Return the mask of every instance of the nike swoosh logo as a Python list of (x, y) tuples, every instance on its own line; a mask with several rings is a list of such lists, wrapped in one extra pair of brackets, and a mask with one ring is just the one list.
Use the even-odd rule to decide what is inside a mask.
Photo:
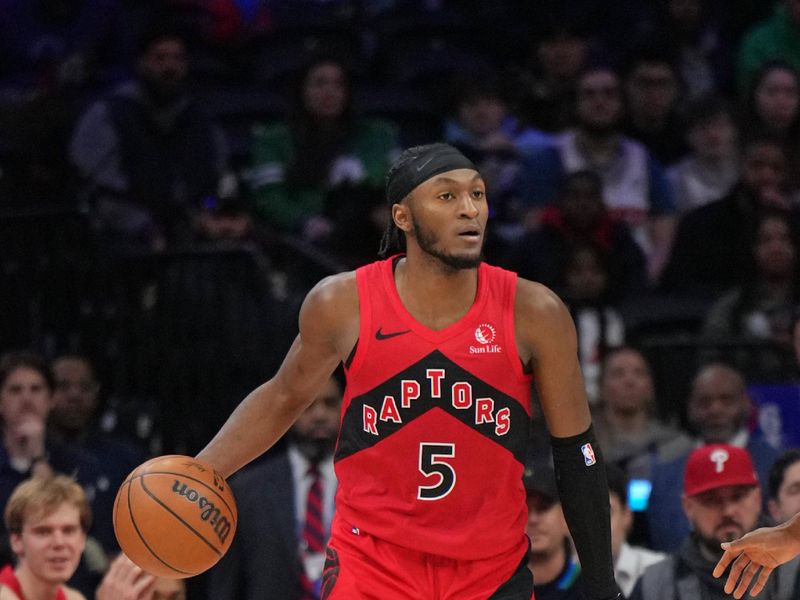
[(434, 157), (431, 157), (421, 165), (416, 168), (417, 172), (419, 172), (424, 168), (432, 161)]
[(381, 327), (376, 331), (375, 336), (376, 340), (385, 340), (391, 338), (408, 333), (411, 331), (410, 329), (401, 331), (387, 333), (383, 333)]

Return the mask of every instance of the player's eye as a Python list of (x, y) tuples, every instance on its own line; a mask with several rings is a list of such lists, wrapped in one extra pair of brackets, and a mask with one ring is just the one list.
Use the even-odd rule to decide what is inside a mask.
[(438, 195), (438, 197), (443, 200), (450, 200), (455, 197), (454, 196), (451, 192), (444, 192)]
[(473, 191), (473, 198), (477, 199), (481, 199), (485, 198), (485, 191), (480, 189)]

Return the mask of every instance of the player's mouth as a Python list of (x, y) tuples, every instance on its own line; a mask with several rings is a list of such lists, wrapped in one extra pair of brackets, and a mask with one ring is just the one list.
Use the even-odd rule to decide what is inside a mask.
[(461, 230), (458, 234), (459, 237), (465, 240), (472, 242), (476, 242), (481, 240), (482, 236), (481, 230), (478, 228), (469, 228), (467, 229)]

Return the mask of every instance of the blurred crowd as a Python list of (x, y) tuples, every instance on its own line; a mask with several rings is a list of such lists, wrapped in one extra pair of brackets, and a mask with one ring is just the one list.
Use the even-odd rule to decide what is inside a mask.
[[(466, 0), (0, 0), (0, 302), (5, 308), (0, 317), (0, 411), (4, 435), (0, 461), (0, 501), (39, 466), (77, 475), (96, 515), (75, 584), (94, 590), (115, 551), (108, 511), (120, 479), (143, 458), (162, 452), (194, 453), (207, 441), (243, 394), (271, 374), (294, 335), (297, 303), (319, 277), (373, 261), (388, 215), (383, 188), (386, 169), (404, 147), (440, 140), (454, 144), (476, 163), (486, 181), (491, 210), (486, 259), (556, 289), (574, 314), (586, 386), (605, 451), (626, 479), (652, 486), (648, 510), (634, 511), (628, 531), (633, 541), (654, 551), (674, 552), (691, 528), (680, 499), (689, 452), (703, 442), (747, 448), (763, 487), (784, 444), (780, 431), (762, 426), (747, 387), (753, 384), (795, 384), (800, 374), (800, 0), (653, 0), (635, 3), (607, 0), (473, 2)], [(534, 422), (533, 455), (540, 461), (547, 451), (540, 418)], [(208, 583), (250, 598), (231, 573)], [(270, 461), (242, 480), (274, 477)], [(777, 491), (763, 488), (763, 507)], [(203, 599), (205, 581), (189, 594)], [(292, 452), (289, 440), (274, 452)]]

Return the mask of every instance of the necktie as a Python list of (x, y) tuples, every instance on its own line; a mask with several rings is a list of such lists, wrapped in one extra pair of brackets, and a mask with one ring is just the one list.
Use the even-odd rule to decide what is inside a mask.
[[(306, 502), (306, 510), (302, 538), (305, 549), (305, 555), (323, 553), (325, 544), (323, 529), (323, 521), (322, 498), (323, 494), (322, 481), (317, 465), (313, 464), (309, 468), (307, 475), (311, 480)], [(301, 577), (301, 585), (302, 591), (301, 600), (317, 600), (317, 596), (315, 582), (311, 581), (303, 570)]]
[(306, 546), (307, 552), (312, 553), (319, 553), (323, 552), (325, 543), (323, 529), (322, 490), (322, 479), (316, 464), (309, 467), (308, 474), (311, 479), (311, 483), (307, 497), (306, 508), (306, 515), (303, 536)]

